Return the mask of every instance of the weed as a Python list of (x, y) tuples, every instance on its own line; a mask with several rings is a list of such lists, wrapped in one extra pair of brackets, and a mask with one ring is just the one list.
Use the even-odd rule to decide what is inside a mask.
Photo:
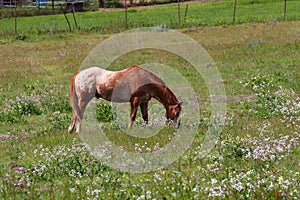
[(70, 119), (69, 115), (65, 113), (61, 113), (58, 111), (54, 112), (49, 118), (50, 128), (52, 130), (60, 130), (67, 129), (70, 121)]
[[(246, 107), (244, 108), (249, 108), (256, 117), (261, 118), (268, 118), (276, 116), (280, 116), (284, 118), (284, 120), (281, 120), (287, 122), (286, 118), (294, 118), (294, 117), (298, 118), (300, 113), (300, 108), (299, 104), (300, 100), (296, 93), (291, 89), (285, 89), (281, 86), (279, 86), (279, 89), (274, 92), (274, 88), (273, 81), (276, 78), (261, 74), (252, 77), (246, 81), (241, 81), (244, 87), (250, 87), (253, 91), (257, 93), (257, 98), (253, 106), (253, 103), (246, 102), (242, 104)], [(283, 79), (276, 79), (277, 81), (281, 81)], [(294, 120), (289, 120), (294, 123)]]
[(96, 117), (99, 122), (104, 122), (102, 123), (109, 122), (113, 121), (114, 117), (113, 118), (112, 107), (109, 103), (99, 103), (97, 104), (96, 105)]
[(16, 34), (15, 36), (15, 40), (22, 41), (26, 40), (27, 36), (24, 34)]

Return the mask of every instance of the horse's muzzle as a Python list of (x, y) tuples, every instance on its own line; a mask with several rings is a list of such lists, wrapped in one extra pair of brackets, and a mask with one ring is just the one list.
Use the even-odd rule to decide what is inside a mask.
[(178, 129), (180, 126), (180, 121), (181, 121), (179, 117), (180, 116), (176, 117), (174, 120), (168, 119), (167, 121), (169, 125), (171, 125), (175, 124), (175, 128)]
[(175, 129), (176, 128), (177, 130), (180, 126), (180, 118), (178, 117), (174, 120), (176, 123)]
[(175, 126), (177, 130), (180, 126), (181, 119), (179, 118), (178, 118), (176, 120), (176, 126)]

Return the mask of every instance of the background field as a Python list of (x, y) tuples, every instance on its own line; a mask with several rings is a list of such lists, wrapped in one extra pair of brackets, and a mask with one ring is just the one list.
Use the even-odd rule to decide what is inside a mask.
[[(233, 1), (226, 0), (209, 3), (186, 2), (181, 4), (180, 14), (180, 25), (178, 21), (177, 4), (165, 5), (147, 9), (130, 8), (128, 11), (128, 19), (126, 24), (124, 10), (112, 11), (94, 12), (76, 13), (77, 29), (81, 32), (113, 33), (122, 31), (127, 28), (146, 27), (160, 25), (165, 25), (171, 28), (190, 28), (202, 26), (232, 24), (233, 18)], [(242, 23), (265, 22), (275, 20), (283, 20), (284, 6), (283, 1), (279, 0), (261, 0), (257, 1), (249, 0), (237, 1), (237, 7), (235, 23)], [(28, 17), (21, 17), (17, 19), (17, 32), (24, 35), (33, 34), (37, 35), (44, 34), (52, 34), (70, 31), (63, 14), (60, 15)], [(287, 14), (286, 18), (289, 20), (296, 20), (300, 19), (299, 6), (299, 1), (295, 0), (287, 1)], [(14, 34), (14, 17), (9, 18), (4, 18), (0, 20), (0, 35), (4, 36)], [(73, 30), (75, 29), (75, 25), (72, 14), (67, 15)], [(185, 18), (186, 4), (189, 5), (186, 17)]]
[[(210, 100), (206, 85), (185, 60), (169, 53), (155, 50), (146, 50), (129, 53), (115, 61), (111, 68), (118, 69), (133, 65), (157, 62), (176, 68), (191, 84), (200, 97), (200, 119), (196, 137), (191, 148), (181, 156), (179, 160), (165, 168), (144, 174), (133, 174), (120, 172), (106, 166), (90, 155), (77, 134), (69, 135), (67, 129), (71, 115), (68, 92), (70, 79), (92, 49), (114, 32), (124, 30), (122, 11), (83, 13), (77, 14), (80, 29), (69, 33), (62, 15), (19, 18), (19, 34), (12, 36), (11, 19), (0, 19), (0, 61), (0, 191), (0, 199), (95, 199), (218, 199), (299, 199), (300, 175), (299, 139), (300, 113), (299, 81), (300, 75), (300, 29), (299, 14), (296, 10), (299, 1), (290, 1), (289, 13), (288, 17), (289, 21), (282, 21), (281, 9), (282, 1), (263, 1), (259, 4), (255, 2), (241, 5), (237, 20), (239, 24), (231, 25), (231, 2), (225, 1), (216, 3), (195, 4), (195, 13), (201, 11), (201, 17), (193, 17), (191, 4), (186, 24), (177, 29), (194, 39), (206, 49), (216, 63), (222, 76), (227, 96), (227, 114), (226, 123), (214, 150), (205, 158), (200, 157), (201, 142), (210, 124)], [(129, 15), (129, 28), (167, 23), (171, 27), (177, 27), (177, 10), (169, 11), (174, 5), (133, 11)], [(112, 129), (110, 138), (129, 149), (138, 153), (153, 151), (167, 143), (173, 132), (165, 131), (160, 144), (118, 135)], [(256, 6), (262, 11), (254, 14), (252, 9)], [(109, 113), (109, 109), (103, 110), (99, 114)], [(50, 26), (43, 20), (49, 18)], [(97, 17), (99, 23), (94, 22)]]

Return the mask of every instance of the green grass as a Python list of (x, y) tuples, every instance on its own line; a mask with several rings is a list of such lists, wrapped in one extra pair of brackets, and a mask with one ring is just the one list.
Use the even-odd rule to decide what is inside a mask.
[[(209, 94), (206, 86), (202, 79), (185, 60), (167, 52), (152, 50), (135, 51), (121, 57), (112, 64), (111, 69), (118, 69), (133, 65), (141, 65), (145, 63), (161, 63), (175, 68), (190, 82), (200, 99), (200, 121), (192, 146), (177, 161), (161, 169), (141, 174), (134, 174), (117, 171), (105, 165), (90, 154), (76, 134), (68, 134), (67, 130), (71, 116), (68, 92), (71, 77), (92, 49), (110, 35), (106, 34), (78, 32), (33, 35), (26, 33), (27, 38), (22, 42), (13, 38), (1, 38), (0, 51), (0, 93), (0, 199), (85, 199), (89, 198), (108, 199), (195, 199), (279, 199), (283, 198), (300, 199), (299, 189), (299, 123), (300, 109), (299, 105), (300, 77), (300, 21), (281, 22), (272, 17), (269, 21), (266, 17), (261, 23), (230, 25), (225, 22), (220, 26), (207, 26), (199, 28), (184, 28), (178, 30), (191, 37), (205, 48), (214, 60), (222, 76), (228, 100), (226, 122), (214, 149), (205, 157), (201, 159), (201, 145), (207, 130), (211, 125), (209, 118), (211, 108)], [(132, 137), (120, 132), (111, 121), (111, 111), (108, 103), (98, 107), (99, 120), (105, 120), (107, 137), (117, 145), (121, 145), (130, 152), (144, 153), (162, 147), (174, 138), (174, 130), (166, 128), (154, 137), (148, 139)], [(241, 6), (267, 5), (256, 1), (245, 1)], [(229, 2), (205, 4), (206, 5), (225, 5)], [(283, 2), (273, 1), (277, 6)], [(111, 15), (120, 13), (110, 11)], [(95, 16), (100, 13), (90, 13)], [(21, 121), (14, 121), (10, 119), (17, 119)]]
[[(232, 23), (233, 5), (233, 1), (219, 1), (221, 2), (203, 3), (183, 3), (181, 7), (181, 25), (178, 25), (177, 4), (159, 6), (155, 8), (139, 9), (131, 8), (128, 12), (128, 19), (127, 28), (146, 27), (164, 24), (171, 28), (186, 27), (196, 27), (208, 25), (220, 25)], [(76, 13), (76, 17), (79, 30), (87, 32), (113, 33), (122, 31), (126, 29), (124, 15), (124, 11), (116, 11), (112, 12), (108, 11), (106, 12), (92, 12)], [(240, 23), (263, 22), (275, 19), (278, 20), (283, 20), (283, 2), (279, 1), (238, 1), (237, 6), (236, 23)], [(54, 15), (52, 16), (20, 17), (17, 21), (17, 31), (21, 34), (41, 34), (45, 33), (54, 34), (58, 32), (65, 32), (69, 31), (67, 23), (63, 15)], [(14, 18), (0, 19), (0, 35), (6, 36), (14, 33)], [(287, 1), (287, 20), (296, 20), (300, 18), (300, 15), (297, 9), (300, 5), (299, 1)], [(75, 29), (72, 14), (67, 14), (73, 30)], [(185, 4), (189, 4), (186, 20), (184, 22)]]

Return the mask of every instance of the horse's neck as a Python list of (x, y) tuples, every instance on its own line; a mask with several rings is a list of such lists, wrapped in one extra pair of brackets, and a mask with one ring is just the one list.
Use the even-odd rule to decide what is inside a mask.
[(170, 105), (175, 105), (179, 102), (178, 101), (176, 97), (171, 90), (167, 87), (162, 85), (158, 85), (158, 90), (155, 91), (159, 91), (156, 94), (155, 98), (159, 101), (166, 107)]

